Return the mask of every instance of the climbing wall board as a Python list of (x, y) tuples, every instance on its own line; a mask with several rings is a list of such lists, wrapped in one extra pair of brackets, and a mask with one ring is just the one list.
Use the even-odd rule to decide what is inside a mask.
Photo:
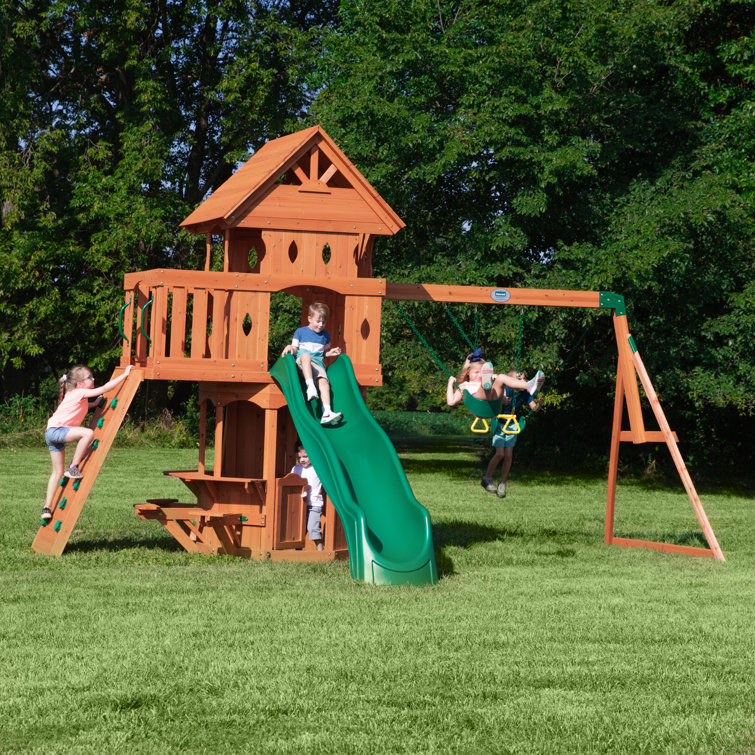
[[(57, 556), (62, 554), (117, 433), (124, 419), (143, 377), (140, 370), (134, 368), (123, 382), (104, 395), (105, 401), (93, 416), (90, 426), (94, 431), (94, 438), (79, 467), (83, 477), (79, 480), (62, 478), (51, 503), (53, 517), (47, 524), (40, 526), (32, 546), (34, 552)], [(116, 377), (123, 372), (122, 368), (117, 368), (112, 377)]]

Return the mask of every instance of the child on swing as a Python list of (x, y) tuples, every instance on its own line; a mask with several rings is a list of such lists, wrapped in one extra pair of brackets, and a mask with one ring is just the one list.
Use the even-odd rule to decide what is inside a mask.
[(517, 390), (530, 390), (535, 391), (538, 380), (541, 385), (544, 379), (543, 371), (538, 371), (536, 375), (529, 381), (511, 374), (495, 374), (492, 364), (484, 359), (482, 355), (482, 350), (478, 348), (467, 356), (458, 376), (449, 378), (447, 388), (447, 404), (452, 407), (463, 401), (463, 390), (467, 391), (476, 398), (490, 401), (502, 398), (505, 387), (513, 388)]
[[(482, 350), (478, 348), (467, 356), (458, 376), (449, 378), (447, 388), (447, 405), (454, 406), (461, 402), (465, 390), (478, 399), (490, 401), (505, 400), (505, 389), (509, 388), (518, 391), (527, 391), (531, 396), (538, 391), (544, 380), (544, 373), (538, 370), (535, 376), (528, 381), (524, 379), (524, 374), (513, 371), (506, 374), (495, 374), (492, 364), (484, 359), (482, 355)], [(497, 488), (493, 483), (491, 478), (487, 474), (482, 478), (481, 485), (489, 492), (497, 492)]]
[[(499, 498), (504, 498), (506, 494), (506, 480), (512, 464), (514, 447), (521, 432), (524, 428), (525, 421), (522, 417), (525, 405), (533, 411), (538, 411), (542, 405), (542, 396), (535, 397), (539, 391), (543, 381), (535, 382), (534, 391), (529, 390), (516, 392), (510, 388), (505, 389), (504, 402), (506, 406), (505, 413), (516, 418), (519, 431), (515, 433), (509, 432), (504, 432), (504, 428), (511, 429), (510, 420), (499, 419), (492, 440), (492, 445), (495, 451), (488, 465), (485, 475), (482, 480), (482, 485), (488, 492), (496, 493)], [(496, 468), (501, 465), (500, 483), (496, 486), (493, 480)], [(524, 378), (524, 373), (512, 370), (507, 375), (517, 378)], [(538, 372), (536, 378), (543, 373)]]
[[(80, 426), (90, 407), (90, 399), (96, 398), (107, 392), (125, 380), (133, 367), (129, 364), (122, 374), (98, 388), (94, 388), (94, 377), (87, 366), (78, 365), (73, 368), (58, 381), (60, 386), (59, 405), (48, 421), (45, 435), (45, 439), (51, 454), (52, 472), (48, 482), (46, 500), (42, 515), (43, 522), (52, 519), (50, 504), (56, 488), (62, 476), (78, 480), (84, 475), (77, 469), (94, 434), (92, 429)], [(77, 442), (70, 466), (64, 472), (65, 462), (65, 444)]]

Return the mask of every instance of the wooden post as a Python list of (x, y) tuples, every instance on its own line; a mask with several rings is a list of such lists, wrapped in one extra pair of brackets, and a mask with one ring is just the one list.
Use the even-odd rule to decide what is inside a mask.
[(607, 498), (604, 539), (607, 544), (611, 544), (613, 539), (614, 517), (620, 441), (624, 402), (623, 398), (624, 394), (623, 380), (621, 367), (617, 364), (617, 375), (611, 438), (608, 475)]
[(265, 428), (264, 432), (265, 442), (263, 457), (263, 477), (266, 482), (265, 511), (269, 525), (265, 530), (264, 536), (265, 550), (269, 552), (273, 551), (275, 522), (277, 516), (276, 507), (276, 454), (277, 450), (276, 445), (278, 422), (278, 410), (267, 408), (265, 412)]
[(224, 232), (224, 255), (223, 272), (228, 274), (229, 270), (229, 262), (230, 240), (230, 229), (226, 228)]
[(214, 443), (214, 450), (215, 448), (214, 459), (213, 474), (217, 477), (222, 477), (223, 443), (224, 408), (220, 403), (216, 407), (216, 425)]
[(207, 405), (207, 400), (200, 400), (200, 412), (199, 435), (199, 454), (198, 469), (199, 473), (205, 475), (206, 433)]
[(628, 343), (629, 333), (626, 315), (617, 315), (613, 313), (613, 323), (616, 336), (619, 358), (619, 368), (623, 375), (624, 390), (631, 429), (634, 437), (633, 442), (637, 444), (646, 442), (645, 431), (638, 386), (632, 362), (631, 350)]

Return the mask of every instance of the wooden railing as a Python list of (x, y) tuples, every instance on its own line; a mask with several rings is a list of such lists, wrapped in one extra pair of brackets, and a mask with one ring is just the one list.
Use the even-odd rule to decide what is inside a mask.
[[(268, 370), (268, 347), (271, 292), (285, 290), (301, 297), (308, 289), (301, 279), (291, 276), (157, 269), (128, 274), (124, 278), (125, 299), (119, 322), (123, 339), (122, 364), (131, 363), (148, 369), (148, 376), (160, 379), (215, 380), (246, 382), (271, 382)], [(322, 281), (322, 287), (335, 294), (341, 294), (353, 301), (368, 299), (378, 305), (385, 292), (385, 281), (381, 279), (328, 279)], [(364, 329), (342, 323), (337, 332), (331, 331), (334, 344), (364, 350)], [(364, 359), (364, 371), (373, 376), (370, 384), (379, 384), (379, 313), (377, 330), (370, 340), (375, 359)], [(356, 308), (347, 306), (349, 313)]]

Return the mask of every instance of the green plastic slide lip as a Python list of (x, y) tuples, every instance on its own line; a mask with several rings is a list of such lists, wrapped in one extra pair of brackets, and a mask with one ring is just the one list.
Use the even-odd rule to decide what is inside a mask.
[(626, 314), (625, 301), (622, 295), (609, 292), (605, 292), (601, 291), (599, 294), (599, 306), (602, 308), (612, 308), (617, 316), (625, 316)]
[(275, 362), (270, 371), (283, 392), (300, 438), (342, 522), (347, 541), (352, 578), (374, 584), (395, 585), (426, 585), (438, 582), (429, 513), (414, 497), (392, 444), (365, 406), (348, 356), (342, 354), (328, 369), (334, 411), (341, 411), (345, 417), (340, 425), (324, 427), (305, 400), (300, 377), (292, 356), (288, 355)]

